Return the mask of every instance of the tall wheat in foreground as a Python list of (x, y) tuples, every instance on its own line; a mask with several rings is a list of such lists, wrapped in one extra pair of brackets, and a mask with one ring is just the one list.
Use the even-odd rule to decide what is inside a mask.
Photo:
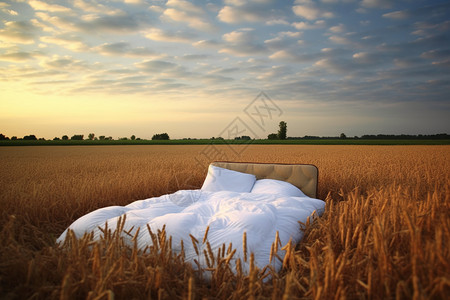
[[(1, 182), (0, 199), (1, 211), (0, 232), (0, 299), (144, 299), (202, 299), (206, 298), (235, 299), (247, 298), (262, 299), (446, 299), (450, 293), (450, 195), (450, 146), (301, 146), (251, 145), (238, 157), (225, 145), (220, 149), (234, 161), (294, 163), (313, 163), (319, 168), (319, 198), (328, 202), (322, 218), (298, 225), (306, 234), (299, 245), (279, 245), (275, 240), (273, 246), (286, 252), (281, 273), (273, 272), (270, 267), (260, 270), (252, 265), (252, 253), (245, 256), (251, 267), (249, 274), (243, 274), (239, 262), (231, 268), (234, 248), (226, 244), (216, 254), (208, 249), (208, 232), (202, 237), (186, 237), (184, 243), (198, 244), (199, 254), (207, 258), (209, 279), (184, 262), (184, 254), (171, 252), (171, 237), (166, 235), (164, 230), (155, 232), (143, 227), (139, 233), (152, 235), (153, 245), (140, 252), (136, 246), (125, 245), (119, 234), (103, 227), (103, 238), (95, 243), (91, 234), (77, 240), (70, 233), (62, 247), (55, 246), (55, 239), (75, 219), (98, 208), (110, 205), (125, 205), (134, 201), (194, 186), (199, 187), (206, 176), (208, 160), (198, 162), (204, 146), (25, 147), (0, 148)], [(274, 255), (270, 259), (280, 259)]]

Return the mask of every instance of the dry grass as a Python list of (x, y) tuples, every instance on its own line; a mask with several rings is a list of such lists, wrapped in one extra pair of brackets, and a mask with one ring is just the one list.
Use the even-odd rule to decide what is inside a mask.
[[(226, 146), (217, 146), (223, 157), (204, 156), (206, 146), (147, 146), (23, 147), (0, 148), (1, 217), (0, 222), (0, 299), (7, 299), (120, 299), (125, 298), (194, 299), (211, 298), (230, 299), (253, 298), (292, 299), (298, 298), (321, 299), (338, 298), (361, 299), (445, 299), (450, 293), (450, 203), (449, 196), (450, 146), (347, 146), (251, 145), (238, 157)], [(319, 198), (327, 200), (326, 213), (314, 224), (306, 224), (305, 238), (299, 245), (273, 245), (286, 251), (282, 272), (277, 273), (252, 267), (249, 275), (242, 274), (238, 263), (236, 276), (228, 263), (233, 255), (232, 247), (224, 246), (218, 254), (208, 248), (207, 234), (192, 241), (201, 245), (210, 265), (211, 281), (204, 280), (188, 265), (183, 262), (183, 255), (170, 252), (171, 239), (163, 231), (153, 233), (154, 245), (143, 253), (124, 244), (117, 234), (105, 232), (105, 239), (94, 244), (90, 235), (79, 240), (69, 237), (62, 249), (54, 245), (55, 238), (75, 219), (97, 208), (112, 205), (125, 205), (135, 200), (163, 194), (182, 188), (199, 187), (205, 177), (207, 164), (216, 157), (240, 161), (298, 163), (312, 163), (319, 167)], [(249, 252), (247, 259), (252, 263), (253, 257)], [(263, 280), (269, 273), (272, 278)]]

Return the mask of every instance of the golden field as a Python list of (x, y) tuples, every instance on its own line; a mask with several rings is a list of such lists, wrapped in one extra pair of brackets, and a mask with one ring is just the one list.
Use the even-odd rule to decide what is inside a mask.
[[(152, 146), (76, 146), (0, 147), (0, 203), (1, 207), (0, 232), (0, 299), (242, 299), (447, 299), (450, 294), (450, 146), (367, 146), (261, 145), (239, 146), (177, 145)], [(319, 170), (318, 198), (327, 201), (326, 211), (321, 218), (306, 226), (305, 236), (300, 244), (285, 247), (286, 255), (281, 273), (253, 269), (249, 275), (235, 274), (228, 267), (225, 256), (212, 257), (217, 261), (211, 281), (205, 281), (183, 261), (183, 255), (170, 252), (170, 239), (162, 232), (154, 233), (155, 245), (145, 254), (127, 246), (114, 234), (94, 244), (90, 236), (77, 240), (69, 238), (62, 247), (55, 246), (55, 240), (67, 226), (79, 217), (98, 208), (111, 205), (125, 205), (133, 201), (193, 187), (200, 187), (206, 175), (208, 163), (213, 160), (229, 160), (249, 162), (300, 163), (315, 164)], [(271, 280), (263, 280), (268, 273)]]

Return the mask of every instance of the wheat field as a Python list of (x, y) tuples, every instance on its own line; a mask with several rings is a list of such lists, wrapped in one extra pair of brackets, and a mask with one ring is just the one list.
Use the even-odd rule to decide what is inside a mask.
[[(450, 294), (450, 146), (344, 146), (284, 145), (215, 146), (201, 145), (153, 146), (76, 146), (0, 147), (0, 203), (1, 207), (0, 232), (0, 299), (298, 299), (447, 299)], [(212, 280), (206, 280), (183, 261), (183, 253), (172, 253), (169, 240), (164, 231), (153, 233), (154, 245), (145, 253), (125, 245), (116, 233), (105, 234), (105, 239), (94, 243), (89, 235), (79, 240), (69, 237), (61, 247), (55, 246), (55, 240), (67, 226), (79, 217), (98, 208), (111, 205), (125, 205), (134, 201), (184, 189), (200, 187), (206, 175), (208, 163), (214, 160), (228, 160), (248, 162), (293, 163), (315, 164), (319, 170), (318, 198), (326, 201), (326, 211), (320, 219), (303, 225), (305, 236), (299, 245), (282, 245), (286, 253), (281, 272), (275, 273), (269, 267), (261, 271), (253, 267), (248, 275), (230, 269), (228, 262), (233, 249), (207, 255), (217, 263), (211, 268)]]

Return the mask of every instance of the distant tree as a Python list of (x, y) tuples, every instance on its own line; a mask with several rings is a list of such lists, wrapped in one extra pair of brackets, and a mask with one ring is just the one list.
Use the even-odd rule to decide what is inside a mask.
[(88, 138), (90, 140), (94, 140), (95, 134), (93, 133), (89, 133)]
[(340, 135), (340, 139), (345, 139), (348, 137), (344, 134), (346, 133), (341, 133)]
[(71, 140), (83, 140), (84, 135), (75, 135), (71, 137)]
[(9, 138), (2, 134), (0, 134), (0, 140), (9, 140)]
[(105, 136), (103, 135), (101, 136), (99, 136), (99, 140), (105, 140)]
[(278, 135), (276, 133), (272, 133), (268, 135), (268, 139), (270, 140), (274, 140), (278, 139)]
[(133, 134), (130, 138), (131, 140), (135, 140), (136, 138), (135, 134), (134, 136)]
[(287, 136), (287, 123), (283, 121), (282, 120), (279, 124), (278, 138), (282, 140), (285, 140)]
[(70, 138), (66, 135), (63, 135), (62, 138), (62, 140), (67, 140)]
[(37, 140), (36, 136), (34, 135), (27, 135), (29, 136), (25, 136), (24, 135), (23, 140)]
[(17, 136), (13, 136), (12, 135), (11, 140), (17, 140)]
[(234, 138), (236, 140), (251, 140), (251, 137), (249, 136), (239, 136)]
[(53, 140), (55, 141), (59, 141), (61, 139), (58, 137), (54, 137)]
[(153, 135), (152, 140), (168, 140), (170, 139), (168, 134), (167, 133), (163, 133), (161, 134), (157, 134)]

